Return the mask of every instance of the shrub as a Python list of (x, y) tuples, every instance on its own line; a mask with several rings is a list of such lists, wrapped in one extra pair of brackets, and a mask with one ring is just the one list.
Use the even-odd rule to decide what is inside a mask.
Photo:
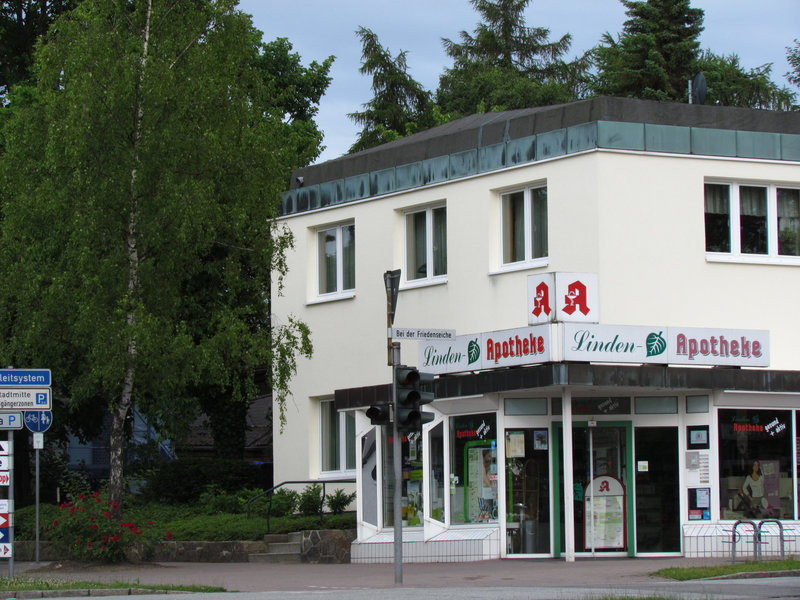
[(354, 492), (350, 494), (345, 493), (342, 489), (336, 489), (333, 493), (327, 496), (326, 503), (328, 508), (332, 514), (342, 514), (344, 511), (356, 497), (356, 493)]
[(255, 488), (268, 487), (272, 483), (263, 481), (265, 471), (261, 468), (240, 460), (228, 459), (184, 459), (164, 464), (153, 472), (143, 491), (144, 496), (149, 500), (170, 503), (187, 504), (197, 502), (207, 488), (209, 479), (213, 475), (218, 490), (233, 493), (246, 487)]
[(62, 551), (79, 560), (93, 559), (108, 562), (120, 562), (126, 559), (128, 553), (136, 547), (144, 559), (152, 556), (155, 545), (160, 539), (172, 539), (168, 530), (158, 531), (151, 520), (145, 526), (139, 526), (134, 523), (115, 519), (111, 513), (116, 507), (103, 497), (98, 491), (88, 496), (81, 494), (72, 502), (65, 502), (60, 506), (61, 518), (53, 519), (47, 538), (53, 541)]
[(322, 493), (322, 489), (320, 484), (313, 484), (307, 486), (300, 495), (298, 505), (298, 509), (301, 515), (305, 515), (309, 516), (321, 513), (324, 500)]
[[(281, 488), (272, 494), (272, 503), (270, 512), (270, 516), (281, 517), (294, 514), (296, 512), (300, 498), (300, 494), (293, 490)], [(259, 514), (262, 514), (259, 510)]]

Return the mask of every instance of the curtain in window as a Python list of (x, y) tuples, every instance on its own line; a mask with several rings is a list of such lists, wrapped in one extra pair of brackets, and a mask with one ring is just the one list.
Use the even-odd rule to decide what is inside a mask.
[(520, 191), (502, 197), (502, 211), (503, 263), (511, 263), (525, 260), (524, 241), (524, 193)]
[(336, 471), (340, 469), (339, 450), (339, 416), (332, 401), (325, 401), (320, 404), (321, 416), (321, 421), (322, 471)]
[(767, 235), (767, 191), (766, 187), (739, 186), (740, 204), (740, 226), (741, 252), (748, 254), (768, 254)]
[(433, 221), (433, 248), (434, 276), (447, 275), (447, 238), (446, 215), (446, 207), (441, 207), (432, 210)]
[(319, 293), (322, 294), (337, 292), (336, 281), (336, 229), (329, 229), (318, 232), (318, 261)]
[(532, 221), (531, 226), (532, 238), (531, 242), (532, 258), (540, 258), (548, 256), (548, 239), (547, 216), (547, 189), (543, 187), (541, 188), (535, 188), (531, 190), (531, 217)]
[(730, 186), (721, 184), (705, 184), (705, 222), (706, 252), (730, 252)]
[(351, 290), (355, 288), (355, 239), (354, 224), (342, 226), (342, 257), (343, 263), (342, 268), (343, 283), (342, 290)]
[(778, 251), (780, 255), (800, 256), (800, 190), (793, 189), (777, 188), (778, 236)]
[(427, 277), (426, 251), (427, 244), (426, 235), (426, 212), (422, 211), (406, 215), (406, 256), (407, 280), (414, 280)]

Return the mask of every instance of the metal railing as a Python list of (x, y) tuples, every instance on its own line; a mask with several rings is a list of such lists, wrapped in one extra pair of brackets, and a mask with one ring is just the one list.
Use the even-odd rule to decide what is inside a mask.
[(320, 511), (319, 513), (320, 521), (324, 519), (324, 506), (326, 495), (326, 484), (331, 483), (356, 483), (353, 477), (348, 479), (303, 480), (285, 481), (266, 490), (250, 498), (246, 504), (246, 508), (247, 520), (251, 515), (251, 506), (254, 501), (266, 495), (269, 495), (269, 500), (267, 512), (267, 529), (266, 533), (270, 533), (271, 524), (270, 520), (271, 516), (272, 500), (275, 491), (286, 485), (312, 485), (316, 484), (321, 486)]

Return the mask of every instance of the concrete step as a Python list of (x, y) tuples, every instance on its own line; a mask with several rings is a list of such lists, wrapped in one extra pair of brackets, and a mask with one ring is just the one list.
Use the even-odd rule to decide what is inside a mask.
[(301, 550), (302, 532), (296, 532), (288, 534), (268, 534), (264, 536), (264, 540), (267, 545), (267, 552), (263, 553), (253, 553), (248, 555), (248, 562), (279, 563), (284, 563), (288, 562), (297, 563), (301, 562)]

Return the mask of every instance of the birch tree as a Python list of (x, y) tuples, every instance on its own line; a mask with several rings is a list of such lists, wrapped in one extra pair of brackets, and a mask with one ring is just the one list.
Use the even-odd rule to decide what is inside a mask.
[(5, 151), (0, 162), (0, 190), (3, 214), (0, 263), (8, 276), (0, 284), (0, 357), (8, 364), (31, 364), (52, 368), (55, 391), (77, 411), (102, 404), (111, 415), (109, 496), (121, 509), (125, 429), (133, 404), (161, 431), (173, 433), (188, 425), (199, 411), (198, 392), (209, 381), (230, 392), (225, 401), (239, 401), (257, 391), (252, 374), (258, 366), (279, 374), (270, 381), (280, 407), (285, 400), (296, 357), (311, 354), (308, 328), (300, 322), (269, 323), (270, 281), (286, 272), (283, 254), (293, 241), (274, 219), (281, 193), (298, 161), (312, 159), (307, 128), (292, 128), (270, 97), (270, 88), (257, 64), (262, 38), (233, 0), (84, 0), (75, 10), (56, 20), (35, 59), (36, 95), (14, 111), (3, 128)]

